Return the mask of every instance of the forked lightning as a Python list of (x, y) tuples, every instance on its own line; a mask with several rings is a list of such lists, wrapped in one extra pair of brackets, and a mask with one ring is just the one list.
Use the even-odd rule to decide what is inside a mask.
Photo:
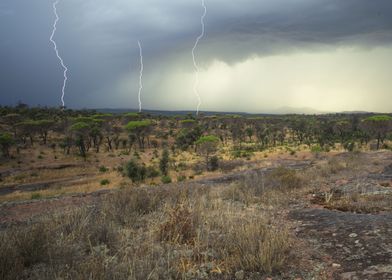
[(202, 7), (204, 8), (204, 12), (201, 18), (201, 23), (202, 29), (201, 33), (197, 38), (193, 48), (192, 49), (192, 56), (195, 70), (196, 70), (195, 76), (195, 80), (193, 90), (198, 100), (198, 103), (196, 111), (196, 115), (200, 114), (199, 113), (199, 110), (202, 103), (201, 97), (198, 91), (199, 83), (199, 68), (196, 61), (195, 56), (195, 51), (197, 47), (200, 40), (204, 37), (205, 29), (204, 19), (207, 13), (207, 8), (205, 4), (204, 0), (201, 0)]
[(57, 29), (57, 24), (59, 20), (59, 17), (57, 13), (57, 9), (56, 7), (59, 2), (59, 0), (56, 0), (53, 4), (53, 10), (56, 17), (55, 21), (53, 25), (53, 29), (52, 33), (50, 37), (50, 41), (53, 43), (57, 58), (58, 58), (64, 71), (63, 72), (64, 79), (63, 82), (62, 90), (62, 94), (61, 98), (62, 106), (65, 107), (65, 100), (64, 102), (66, 84), (68, 79), (67, 74), (68, 69), (64, 63), (64, 62), (59, 53), (56, 42), (53, 40), (55, 33)]

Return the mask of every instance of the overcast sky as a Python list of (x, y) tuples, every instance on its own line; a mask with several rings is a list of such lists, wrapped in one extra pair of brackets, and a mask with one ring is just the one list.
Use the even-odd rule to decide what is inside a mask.
[[(271, 112), (283, 107), (312, 108), (322, 111), (366, 110), (392, 112), (391, 70), (392, 62), (392, 0), (204, 0), (208, 11), (205, 20), (205, 37), (201, 39), (195, 54), (200, 68), (200, 83), (199, 90), (202, 101), (201, 110)], [(69, 69), (65, 100), (67, 107), (138, 108), (139, 57), (138, 40), (143, 44), (144, 68), (142, 102), (144, 109), (196, 110), (197, 99), (193, 92), (195, 74), (192, 59), (191, 50), (201, 30), (200, 18), (203, 12), (200, 0), (61, 0), (57, 7), (60, 18), (55, 36), (59, 51)], [(19, 100), (32, 105), (45, 105), (56, 106), (61, 104), (62, 69), (49, 40), (55, 18), (52, 8), (53, 1), (41, 0), (0, 0), (0, 104), (14, 104)]]

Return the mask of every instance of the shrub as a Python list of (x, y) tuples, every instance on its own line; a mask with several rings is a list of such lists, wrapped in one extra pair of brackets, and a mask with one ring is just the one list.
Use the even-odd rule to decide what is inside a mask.
[(162, 176), (161, 178), (161, 182), (164, 184), (168, 184), (172, 182), (172, 180), (170, 176)]
[(232, 156), (235, 158), (251, 158), (253, 155), (254, 154), (253, 151), (239, 150), (235, 150), (232, 152)]
[(216, 171), (219, 167), (219, 158), (216, 156), (214, 156), (210, 158), (209, 163), (209, 170), (212, 171)]
[(113, 220), (122, 224), (129, 224), (134, 222), (135, 216), (147, 214), (157, 210), (162, 203), (164, 196), (156, 191), (153, 193), (144, 189), (140, 188), (133, 188), (119, 191), (112, 196), (110, 198), (105, 205), (105, 210)]
[(311, 152), (314, 153), (319, 153), (323, 152), (323, 150), (321, 146), (319, 145), (315, 145), (317, 146), (312, 146), (311, 148)]
[(124, 171), (124, 167), (120, 165), (121, 166), (116, 167), (116, 171), (120, 173), (123, 173)]
[(287, 259), (287, 252), (289, 251), (290, 245), (287, 232), (285, 231), (270, 228), (260, 219), (255, 219), (257, 220), (247, 222), (242, 225), (227, 231), (228, 235), (225, 241), (223, 250), (227, 252), (228, 254), (226, 258), (231, 267), (236, 270), (253, 271), (262, 271), (266, 273), (270, 273), (280, 269), (284, 266)]
[(104, 166), (100, 166), (99, 168), (99, 172), (104, 173), (108, 171), (109, 169), (108, 168)]
[(134, 182), (138, 182), (143, 181), (146, 177), (147, 170), (145, 166), (141, 165), (139, 165), (136, 161), (132, 160), (125, 165), (125, 172), (128, 177)]
[(39, 193), (34, 193), (31, 195), (31, 199), (41, 199), (42, 197), (43, 196)]
[(180, 182), (182, 182), (186, 180), (186, 176), (185, 175), (181, 175), (177, 177), (177, 181)]
[(146, 169), (146, 177), (149, 178), (154, 178), (159, 176), (160, 175), (159, 171), (152, 166), (148, 166)]
[(23, 230), (16, 232), (11, 241), (15, 247), (15, 250), (18, 252), (22, 262), (25, 267), (29, 267), (39, 263), (44, 262), (49, 260), (48, 247), (50, 243), (50, 236), (46, 227), (45, 228), (45, 224), (40, 223), (30, 227), (28, 230)]
[(162, 174), (166, 176), (168, 174), (169, 168), (169, 151), (166, 149), (164, 149), (162, 154), (162, 158), (161, 158), (159, 166), (162, 173)]
[(353, 152), (355, 147), (355, 143), (353, 142), (345, 142), (343, 145), (344, 149), (350, 152)]
[(303, 180), (300, 176), (298, 176), (296, 171), (283, 167), (279, 167), (275, 169), (274, 169), (268, 177), (271, 182), (275, 185), (281, 190), (288, 190), (292, 189), (299, 188), (303, 185), (304, 181)]
[(176, 244), (193, 244), (195, 240), (196, 234), (196, 229), (198, 221), (198, 216), (187, 206), (180, 204), (173, 208), (166, 210), (169, 216), (168, 220), (161, 224), (159, 231), (159, 240), (168, 242)]
[(109, 185), (110, 183), (111, 182), (107, 179), (104, 179), (100, 181), (100, 185), (104, 186), (105, 185)]

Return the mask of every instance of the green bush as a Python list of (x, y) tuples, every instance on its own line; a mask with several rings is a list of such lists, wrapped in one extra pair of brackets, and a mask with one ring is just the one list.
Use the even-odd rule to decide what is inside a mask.
[(177, 177), (177, 181), (180, 182), (182, 182), (186, 180), (186, 176), (185, 175), (181, 175)]
[(99, 172), (104, 173), (108, 171), (109, 169), (108, 168), (104, 166), (100, 166), (99, 168)]
[(345, 142), (343, 146), (345, 150), (346, 150), (350, 152), (354, 151), (355, 145), (355, 143), (353, 142)]
[(209, 159), (209, 170), (212, 171), (216, 171), (219, 167), (219, 158), (216, 156), (214, 156)]
[(109, 183), (111, 182), (107, 179), (104, 179), (100, 181), (100, 183), (102, 186), (107, 185), (111, 184)]
[(132, 160), (125, 165), (125, 174), (134, 182), (138, 182), (142, 181), (146, 178), (147, 172), (147, 168), (144, 166), (137, 163), (136, 161)]
[(152, 166), (150, 166), (146, 168), (146, 177), (149, 178), (154, 178), (159, 176), (160, 174), (160, 172)]
[(169, 170), (169, 151), (166, 149), (164, 149), (162, 155), (162, 157), (160, 161), (160, 165), (159, 166), (161, 171), (163, 175), (167, 175)]
[(249, 158), (255, 154), (251, 151), (243, 150), (235, 150), (232, 152), (232, 156), (235, 158)]
[(314, 153), (319, 153), (323, 152), (323, 150), (321, 146), (319, 145), (315, 145), (317, 146), (312, 146), (311, 148), (311, 152)]
[(31, 195), (31, 199), (41, 199), (42, 197), (43, 196), (39, 193), (34, 193)]
[(161, 178), (161, 182), (164, 184), (168, 184), (172, 182), (172, 180), (170, 176), (162, 176)]

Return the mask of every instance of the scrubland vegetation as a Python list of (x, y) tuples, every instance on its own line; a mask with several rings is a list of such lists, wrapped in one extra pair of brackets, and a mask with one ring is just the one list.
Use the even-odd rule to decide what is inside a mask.
[[(41, 211), (40, 215), (22, 221), (2, 223), (0, 229), (0, 279), (264, 279), (271, 277), (278, 279), (329, 279), (327, 267), (315, 271), (313, 260), (303, 261), (305, 255), (314, 253), (295, 235), (295, 224), (286, 217), (292, 209), (303, 209), (313, 203), (329, 209), (359, 213), (375, 213), (391, 210), (391, 195), (379, 191), (367, 192), (354, 186), (355, 191), (343, 191), (328, 184), (362, 176), (380, 169), (384, 159), (370, 161), (365, 155), (369, 150), (390, 149), (392, 117), (387, 115), (356, 115), (340, 114), (305, 116), (298, 115), (280, 116), (245, 116), (223, 115), (194, 117), (190, 115), (168, 116), (131, 113), (123, 114), (105, 114), (92, 111), (78, 111), (20, 106), (14, 108), (0, 107), (0, 142), (1, 154), (0, 201), (6, 206), (56, 199), (83, 194), (79, 199), (85, 202), (56, 211)], [(87, 201), (87, 197), (101, 190), (108, 191)], [(380, 187), (390, 187), (389, 181), (383, 180)]]

